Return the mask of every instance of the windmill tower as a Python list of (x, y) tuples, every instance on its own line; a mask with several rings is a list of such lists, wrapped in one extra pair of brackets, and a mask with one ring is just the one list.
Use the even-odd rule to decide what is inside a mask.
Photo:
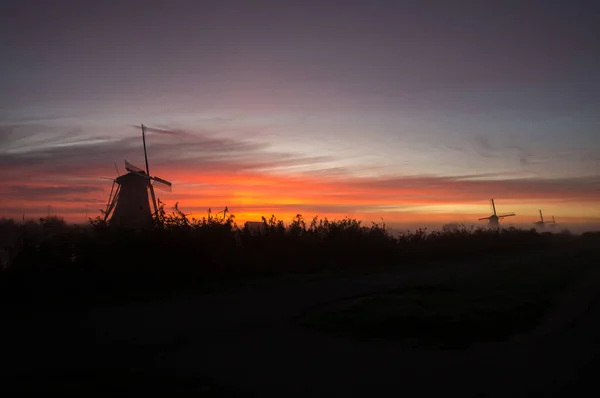
[(499, 225), (499, 221), (506, 217), (514, 216), (517, 214), (513, 213), (507, 213), (499, 215), (496, 213), (495, 202), (494, 204), (494, 199), (491, 199), (491, 203), (493, 212), (493, 214), (487, 217), (480, 218), (477, 220), (489, 220), (489, 226), (494, 227), (498, 227)]
[(538, 227), (545, 227), (545, 224), (543, 216), (542, 211), (543, 210), (539, 209), (540, 220), (539, 220), (533, 223)]
[(146, 146), (145, 135), (145, 126), (142, 124), (142, 135), (144, 151), (146, 170), (137, 167), (125, 160), (125, 166), (127, 173), (114, 179), (106, 209), (104, 213), (104, 218), (110, 225), (136, 229), (144, 229), (152, 226), (153, 216), (157, 217), (158, 209), (154, 188), (170, 192), (172, 184), (169, 181), (150, 175)]

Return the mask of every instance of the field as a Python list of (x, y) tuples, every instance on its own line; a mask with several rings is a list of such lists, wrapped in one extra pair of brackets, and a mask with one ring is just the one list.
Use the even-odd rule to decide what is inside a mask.
[(342, 337), (351, 337), (363, 340), (384, 340), (389, 339), (405, 341), (413, 346), (451, 349), (467, 347), (475, 342), (495, 342), (508, 340), (515, 335), (528, 332), (536, 328), (559, 303), (562, 292), (575, 281), (584, 276), (599, 260), (597, 255), (578, 253), (558, 254), (552, 249), (552, 258), (539, 253), (533, 261), (529, 258), (511, 258), (509, 263), (491, 273), (472, 272), (439, 282), (405, 286), (359, 297), (347, 298), (314, 311), (302, 321), (308, 328)]
[[(464, 383), (466, 374), (478, 375), (460, 388), (466, 395), (494, 390), (498, 396), (526, 391), (559, 391), (574, 382), (571, 373), (594, 359), (594, 322), (600, 315), (593, 304), (600, 282), (598, 269), (600, 234), (540, 233), (530, 230), (504, 229), (497, 230), (456, 228), (434, 233), (420, 231), (392, 238), (382, 224), (365, 227), (353, 219), (304, 221), (300, 215), (288, 228), (274, 218), (266, 220), (262, 234), (237, 228), (231, 215), (190, 220), (177, 213), (163, 218), (154, 230), (141, 233), (112, 230), (96, 220), (87, 228), (69, 226), (57, 218), (23, 225), (5, 220), (1, 226), (4, 238), (11, 237), (15, 253), (1, 274), (4, 341), (12, 341), (4, 359), (12, 370), (10, 390), (91, 392), (124, 391), (201, 392), (201, 396), (294, 396), (368, 393), (419, 386), (424, 391)], [(537, 370), (524, 372), (522, 366), (534, 366)], [(548, 347), (557, 354), (548, 359)], [(433, 376), (441, 383), (426, 383)]]

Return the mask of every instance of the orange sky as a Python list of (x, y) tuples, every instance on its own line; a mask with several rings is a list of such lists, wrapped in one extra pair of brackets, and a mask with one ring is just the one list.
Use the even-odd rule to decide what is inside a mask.
[[(452, 222), (478, 223), (476, 219), (490, 214), (489, 197), (495, 197), (498, 212), (516, 212), (517, 216), (507, 220), (516, 224), (526, 224), (536, 221), (540, 207), (548, 219), (553, 215), (562, 223), (596, 223), (600, 221), (600, 210), (597, 187), (591, 179), (578, 179), (485, 180), (427, 176), (395, 177), (353, 177), (349, 175), (292, 174), (284, 175), (258, 171), (229, 173), (191, 171), (185, 174), (167, 166), (161, 166), (159, 176), (171, 176), (173, 192), (157, 191), (158, 197), (170, 208), (177, 202), (183, 211), (197, 218), (205, 215), (208, 208), (216, 212), (227, 206), (239, 223), (275, 214), (279, 218), (289, 222), (298, 212), (309, 219), (315, 216), (338, 218), (349, 216), (363, 220), (367, 225), (382, 218), (391, 226), (401, 223), (420, 224), (437, 224)], [(17, 179), (8, 182), (7, 186), (13, 186), (13, 192), (8, 192), (1, 211), (7, 216), (20, 218), (23, 213), (28, 217), (37, 217), (47, 214), (49, 205), (51, 214), (58, 214), (73, 222), (81, 222), (85, 217), (98, 215), (108, 197), (111, 181), (96, 179), (87, 182), (84, 176), (71, 176), (72, 186), (59, 178), (36, 181), (32, 179), (26, 184), (17, 185)], [(20, 198), (14, 198), (16, 191), (20, 191)]]

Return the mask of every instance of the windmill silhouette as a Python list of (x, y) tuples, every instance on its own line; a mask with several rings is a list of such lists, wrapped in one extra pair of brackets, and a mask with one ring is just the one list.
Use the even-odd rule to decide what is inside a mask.
[[(170, 192), (172, 184), (168, 181), (161, 178), (150, 175), (146, 146), (145, 134), (146, 128), (142, 123), (142, 136), (145, 160), (146, 170), (141, 169), (125, 160), (125, 166), (127, 173), (123, 175), (118, 175), (116, 179), (111, 179), (113, 183), (104, 215), (104, 221), (107, 221), (110, 225), (138, 229), (148, 228), (152, 226), (153, 214), (155, 218), (158, 213), (158, 208), (154, 188)], [(151, 211), (150, 204), (152, 204), (153, 212)]]
[(491, 203), (493, 212), (493, 214), (487, 217), (480, 218), (477, 220), (489, 220), (489, 225), (493, 227), (498, 227), (499, 225), (499, 221), (506, 217), (514, 216), (517, 214), (513, 213), (507, 213), (499, 215), (497, 214), (495, 206), (494, 199), (491, 199)]
[(552, 221), (547, 223), (550, 224), (548, 225), (552, 228), (556, 226), (557, 225), (555, 221), (555, 217), (553, 215), (552, 217)]
[(542, 211), (543, 210), (539, 209), (540, 220), (534, 222), (534, 224), (539, 227), (545, 227), (545, 223), (546, 224), (544, 220)]

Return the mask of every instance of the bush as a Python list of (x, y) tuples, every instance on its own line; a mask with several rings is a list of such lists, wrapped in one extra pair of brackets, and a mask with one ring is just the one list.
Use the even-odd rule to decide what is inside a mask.
[[(71, 301), (75, 297), (96, 297), (145, 294), (154, 295), (190, 288), (213, 281), (263, 275), (273, 275), (292, 272), (307, 272), (335, 268), (370, 268), (435, 260), (458, 260), (473, 256), (571, 244), (580, 240), (579, 236), (564, 234), (538, 234), (535, 230), (467, 228), (458, 224), (438, 232), (429, 232), (425, 229), (394, 237), (389, 234), (384, 222), (367, 227), (357, 220), (349, 218), (338, 220), (315, 217), (308, 223), (299, 213), (287, 227), (273, 215), (263, 219), (263, 228), (257, 233), (238, 226), (227, 208), (217, 214), (210, 211), (200, 219), (190, 218), (175, 205), (171, 213), (167, 214), (162, 203), (154, 228), (145, 231), (115, 229), (98, 218), (91, 220), (88, 228), (67, 225), (61, 218), (46, 218), (20, 225), (11, 220), (1, 220), (0, 229), (5, 245), (13, 245), (10, 262), (0, 275), (0, 282), (10, 291), (21, 291), (23, 295), (63, 297)], [(586, 240), (596, 240), (596, 236), (586, 235)]]

